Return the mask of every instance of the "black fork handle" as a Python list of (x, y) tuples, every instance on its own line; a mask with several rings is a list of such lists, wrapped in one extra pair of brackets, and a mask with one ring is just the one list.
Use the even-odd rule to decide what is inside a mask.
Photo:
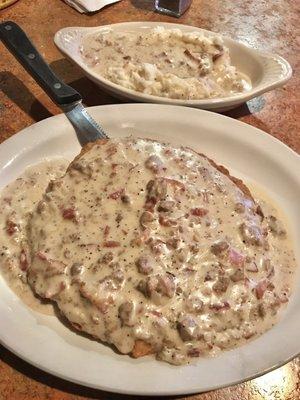
[(15, 23), (11, 21), (7, 21), (0, 24), (0, 38), (7, 48), (54, 102), (59, 106), (73, 103), (82, 100), (81, 95), (74, 89), (70, 86), (64, 83), (61, 79), (57, 77), (36, 49), (22, 29)]

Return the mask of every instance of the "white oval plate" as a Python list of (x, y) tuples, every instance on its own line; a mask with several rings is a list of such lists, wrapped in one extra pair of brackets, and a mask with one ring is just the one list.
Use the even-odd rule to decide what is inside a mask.
[[(180, 367), (172, 366), (149, 357), (136, 360), (117, 354), (110, 348), (73, 332), (63, 325), (56, 317), (44, 316), (26, 307), (10, 290), (0, 276), (0, 340), (3, 345), (25, 360), (46, 371), (65, 379), (88, 386), (114, 392), (144, 395), (165, 395), (191, 393), (210, 390), (229, 385), (254, 377), (287, 361), (299, 352), (300, 310), (300, 291), (295, 290), (290, 302), (279, 323), (264, 335), (242, 347), (226, 352), (215, 358), (201, 359), (194, 365)], [(184, 144), (204, 153), (231, 169), (233, 173), (251, 183), (255, 183), (264, 188), (284, 209), (290, 221), (295, 243), (300, 243), (300, 216), (299, 211), (300, 189), (300, 157), (285, 145), (259, 130), (230, 118), (204, 111), (181, 107), (135, 104), (96, 107), (90, 108), (91, 115), (102, 124), (112, 137), (133, 135), (163, 140), (176, 144)], [(63, 114), (45, 120), (25, 129), (0, 145), (0, 188), (16, 177), (28, 166), (45, 158), (61, 156), (71, 159), (81, 150), (72, 127)], [(300, 279), (299, 273), (295, 285), (299, 289)]]
[(139, 32), (151, 29), (158, 26), (162, 26), (168, 29), (176, 28), (186, 32), (199, 32), (209, 37), (219, 35), (213, 32), (191, 26), (169, 23), (143, 22), (128, 22), (96, 27), (69, 27), (62, 29), (56, 33), (54, 40), (59, 49), (79, 66), (88, 77), (103, 89), (116, 97), (124, 99), (129, 99), (140, 102), (145, 102), (165, 104), (181, 105), (213, 110), (224, 111), (237, 106), (263, 93), (271, 90), (277, 87), (281, 86), (289, 80), (292, 74), (292, 69), (288, 62), (280, 56), (264, 52), (248, 47), (243, 44), (226, 37), (223, 37), (225, 45), (229, 48), (233, 65), (240, 71), (248, 76), (251, 80), (253, 86), (251, 90), (244, 93), (237, 94), (224, 98), (220, 98), (197, 100), (186, 100), (172, 99), (150, 95), (128, 89), (107, 80), (87, 66), (80, 52), (80, 48), (83, 40), (86, 36), (96, 32), (105, 32), (112, 30), (119, 32), (130, 31), (134, 31)]

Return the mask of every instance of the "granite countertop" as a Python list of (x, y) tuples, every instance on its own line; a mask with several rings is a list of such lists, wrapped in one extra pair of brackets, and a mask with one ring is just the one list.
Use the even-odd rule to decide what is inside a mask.
[[(60, 0), (20, 0), (0, 13), (0, 20), (12, 20), (21, 25), (32, 39), (36, 46), (58, 75), (82, 93), (85, 102), (88, 106), (114, 103), (118, 101), (107, 94), (101, 93), (93, 83), (83, 76), (80, 70), (69, 61), (58, 51), (53, 43), (53, 37), (56, 31), (67, 26), (94, 26), (126, 21), (166, 21), (188, 24), (223, 33), (252, 46), (276, 53), (286, 58), (292, 66), (294, 71), (293, 78), (283, 87), (253, 100), (226, 114), (263, 130), (277, 138), (299, 153), (300, 149), (300, 62), (299, 27), (300, 5), (299, 0), (262, 0), (258, 2), (254, 0), (194, 0), (188, 12), (178, 20), (152, 12), (153, 0), (124, 0), (91, 15), (80, 14)], [(27, 126), (60, 112), (0, 43), (0, 142), (6, 139)], [(31, 366), (0, 346), (0, 400), (27, 400), (42, 399), (59, 400), (92, 399), (128, 399), (133, 397), (110, 394), (82, 387), (51, 376)], [(300, 360), (296, 359), (287, 365), (253, 381), (217, 391), (188, 397), (199, 400), (274, 400), (300, 400)]]

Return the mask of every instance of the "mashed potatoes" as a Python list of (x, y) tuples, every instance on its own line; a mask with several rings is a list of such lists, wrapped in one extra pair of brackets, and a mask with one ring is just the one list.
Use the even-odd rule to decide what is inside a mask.
[(157, 28), (139, 33), (135, 32), (126, 32), (122, 33), (113, 31), (96, 33), (85, 38), (81, 50), (83, 58), (90, 68), (112, 82), (131, 90), (141, 92), (145, 94), (176, 99), (192, 100), (221, 97), (225, 97), (248, 90), (251, 86), (250, 80), (235, 69), (231, 64), (230, 55), (221, 38), (217, 36), (208, 38), (196, 32), (190, 33), (185, 33), (178, 29), (167, 30), (162, 27)]

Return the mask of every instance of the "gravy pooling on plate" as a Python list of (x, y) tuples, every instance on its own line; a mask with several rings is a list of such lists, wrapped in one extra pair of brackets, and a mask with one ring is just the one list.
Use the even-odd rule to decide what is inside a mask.
[(168, 30), (160, 26), (154, 29), (138, 32), (117, 32), (112, 30), (88, 35), (83, 41), (81, 52), (84, 60), (93, 70), (112, 82), (133, 90), (152, 95), (184, 100), (195, 100), (209, 98), (224, 97), (250, 90), (251, 86), (250, 80), (236, 69), (231, 63), (229, 51), (219, 36), (211, 37), (206, 37), (196, 32), (187, 33), (177, 29)]
[(58, 160), (45, 161), (26, 169), (24, 173), (4, 188), (0, 194), (0, 271), (10, 287), (27, 305), (39, 311), (48, 314), (53, 310), (51, 304), (42, 304), (41, 300), (36, 297), (28, 285), (26, 273), (28, 266), (28, 261), (26, 256), (27, 250), (27, 239), (26, 230), (27, 218), (41, 198), (50, 180), (54, 179), (64, 174), (68, 164), (67, 160), (57, 159)]
[(150, 140), (127, 138), (99, 142), (86, 146), (70, 166), (65, 176), (52, 182), (28, 221), (28, 236), (31, 260), (28, 254), (27, 274), (30, 285), (39, 296), (56, 302), (60, 310), (76, 328), (115, 346), (120, 352), (137, 356), (153, 353), (160, 359), (176, 364), (183, 364), (196, 357), (215, 354), (219, 351), (237, 346), (269, 329), (276, 321), (277, 313), (288, 300), (295, 263), (291, 245), (285, 229), (273, 209), (270, 214), (255, 202), (246, 186), (240, 181), (228, 175), (228, 171), (190, 149), (174, 147)]

